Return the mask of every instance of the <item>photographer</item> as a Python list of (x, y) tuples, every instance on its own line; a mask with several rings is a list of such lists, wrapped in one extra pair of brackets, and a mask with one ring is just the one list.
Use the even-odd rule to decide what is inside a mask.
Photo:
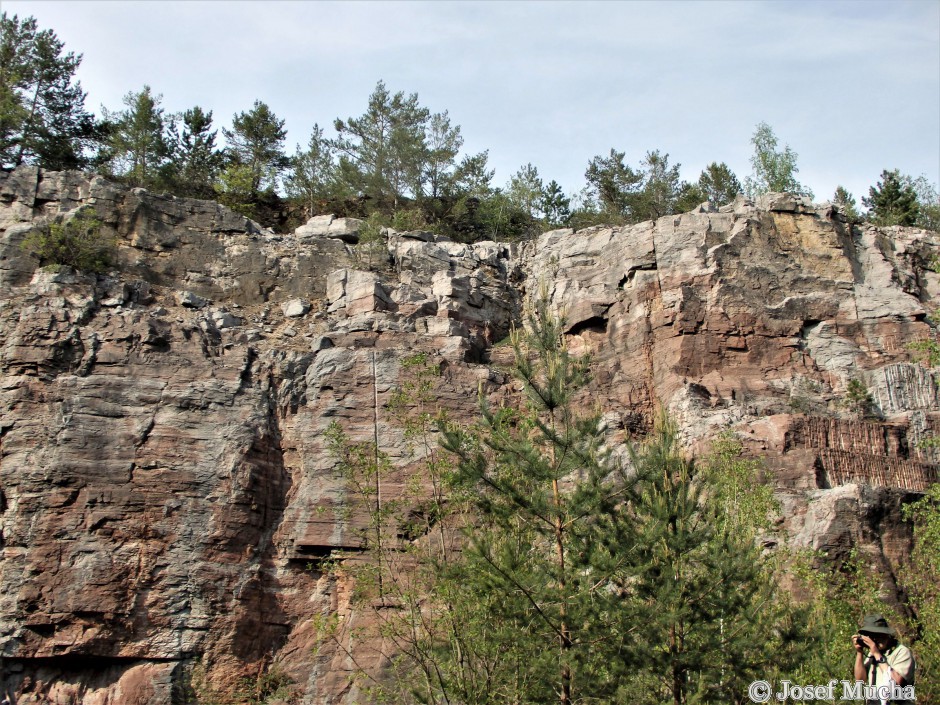
[[(852, 637), (856, 655), (854, 670), (855, 679), (863, 681), (868, 685), (879, 686), (889, 686), (892, 682), (900, 686), (914, 685), (915, 662), (910, 650), (897, 642), (895, 630), (889, 626), (885, 618), (880, 615), (870, 615), (865, 617), (859, 631)], [(881, 704), (888, 702), (884, 700), (868, 701)], [(864, 656), (867, 649), (868, 655)]]

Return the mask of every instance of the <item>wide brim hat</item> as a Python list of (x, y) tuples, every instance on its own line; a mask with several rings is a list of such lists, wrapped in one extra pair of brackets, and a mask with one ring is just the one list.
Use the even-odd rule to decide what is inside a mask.
[(891, 636), (896, 636), (896, 631), (890, 627), (886, 619), (881, 615), (869, 615), (864, 618), (858, 633), (881, 634), (885, 634)]

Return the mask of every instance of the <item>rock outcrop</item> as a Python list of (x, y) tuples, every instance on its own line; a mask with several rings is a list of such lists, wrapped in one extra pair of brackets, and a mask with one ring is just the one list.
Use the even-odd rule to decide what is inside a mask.
[[(448, 243), (426, 233), (386, 233), (388, 258), (367, 272), (355, 247), (360, 224), (351, 219), (316, 218), (290, 235), (276, 235), (214, 203), (159, 196), (83, 175), (22, 168), (0, 175), (0, 668), (0, 687), (19, 693), (21, 703), (53, 702), (166, 704), (177, 701), (194, 664), (205, 666), (208, 681), (225, 685), (277, 662), (309, 703), (355, 702), (346, 655), (323, 650), (313, 657), (316, 615), (348, 611), (349, 587), (318, 567), (334, 550), (357, 547), (355, 521), (339, 520), (346, 493), (323, 435), (334, 420), (355, 440), (377, 438), (407, 478), (412, 458), (384, 407), (401, 381), (402, 359), (420, 351), (441, 371), (437, 400), (456, 418), (474, 418), (478, 387), (497, 397), (516, 392), (500, 369), (502, 341), (535, 291), (545, 290), (565, 317), (571, 347), (591, 352), (595, 367), (591, 399), (602, 403), (614, 443), (644, 432), (660, 406), (676, 415), (693, 450), (727, 428), (765, 461), (778, 491), (791, 542), (841, 555), (857, 546), (890, 577), (907, 552), (910, 536), (900, 521), (900, 507), (937, 479), (937, 453), (918, 444), (939, 426), (937, 376), (911, 359), (906, 343), (933, 335), (926, 321), (940, 292), (940, 277), (927, 266), (940, 244), (937, 234), (906, 228), (850, 227), (835, 209), (780, 194), (625, 227), (552, 232), (524, 245)], [(19, 245), (31, 230), (90, 205), (117, 246), (116, 266), (107, 276), (44, 272)], [(855, 419), (841, 406), (851, 380), (861, 380), (872, 395), (874, 417)]]

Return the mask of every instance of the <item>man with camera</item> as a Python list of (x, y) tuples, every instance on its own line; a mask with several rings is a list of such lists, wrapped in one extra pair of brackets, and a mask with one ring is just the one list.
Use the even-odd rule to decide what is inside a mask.
[[(864, 619), (859, 631), (852, 637), (856, 655), (854, 674), (856, 681), (864, 681), (866, 685), (895, 690), (892, 686), (910, 686), (914, 685), (915, 663), (911, 650), (897, 642), (895, 630), (889, 626), (887, 620), (881, 615), (868, 615)], [(886, 699), (869, 699), (868, 702), (883, 705), (889, 701)], [(864, 656), (867, 649), (868, 657)]]

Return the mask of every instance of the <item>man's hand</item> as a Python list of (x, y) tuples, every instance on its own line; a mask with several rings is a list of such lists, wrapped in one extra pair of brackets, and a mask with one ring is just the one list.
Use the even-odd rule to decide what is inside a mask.
[(864, 638), (859, 634), (855, 634), (851, 637), (853, 646), (858, 653), (862, 655), (865, 645), (862, 640)]
[(881, 656), (880, 650), (874, 640), (870, 637), (866, 635), (859, 635), (864, 645), (868, 647), (871, 655), (876, 661), (880, 660)]

